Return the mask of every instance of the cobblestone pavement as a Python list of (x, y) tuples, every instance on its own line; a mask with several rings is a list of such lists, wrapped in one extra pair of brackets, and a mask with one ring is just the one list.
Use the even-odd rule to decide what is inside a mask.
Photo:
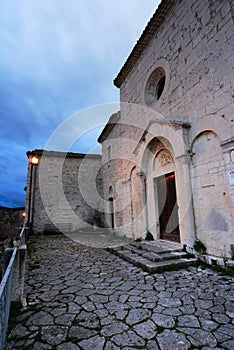
[(7, 349), (29, 349), (42, 350), (47, 349), (70, 350), (82, 349), (87, 350), (101, 350), (160, 349), (167, 350), (201, 349), (205, 350), (234, 349), (234, 278), (222, 275), (209, 269), (205, 270), (200, 270), (194, 267), (183, 270), (150, 275), (102, 249), (95, 249), (74, 243), (62, 236), (32, 238), (30, 245), (32, 251), (28, 260), (28, 273), (26, 290), (28, 303), (28, 308), (20, 313), (17, 317), (17, 324), (10, 332), (7, 343)]

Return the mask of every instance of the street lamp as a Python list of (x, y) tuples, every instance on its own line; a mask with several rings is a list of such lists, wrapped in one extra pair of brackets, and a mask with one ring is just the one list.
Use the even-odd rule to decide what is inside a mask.
[(29, 161), (31, 165), (38, 165), (39, 161), (39, 158), (37, 156), (34, 156), (30, 157)]
[(36, 172), (36, 168), (39, 163), (39, 159), (37, 156), (33, 155), (32, 154), (29, 158), (30, 170), (30, 174), (29, 193), (28, 212), (28, 222), (29, 236), (32, 232), (33, 223), (34, 209), (34, 204), (35, 192)]

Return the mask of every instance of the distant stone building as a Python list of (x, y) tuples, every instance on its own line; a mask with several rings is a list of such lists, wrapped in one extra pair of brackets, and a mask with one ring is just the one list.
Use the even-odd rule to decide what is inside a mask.
[[(27, 153), (28, 159), (28, 173), (26, 203), (26, 209), (28, 214), (27, 219), (30, 229), (37, 233), (39, 232), (44, 233), (54, 232), (60, 230), (63, 232), (70, 232), (87, 225), (91, 225), (102, 226), (102, 216), (96, 208), (98, 208), (98, 198), (95, 197), (95, 192), (91, 188), (99, 188), (102, 192), (102, 180), (99, 171), (101, 164), (101, 155), (88, 155), (69, 152), (70, 153), (51, 151), (34, 150)], [(87, 201), (86, 194), (92, 191), (92, 202)], [(79, 184), (83, 184), (83, 188)]]
[[(234, 4), (233, 0), (202, 0), (198, 1), (184, 0), (163, 0), (151, 19), (113, 83), (120, 89), (121, 111), (111, 117), (98, 139), (102, 146), (102, 157), (95, 158), (95, 166), (100, 167), (96, 174), (100, 175), (98, 192), (103, 200), (97, 199), (94, 213), (81, 204), (87, 218), (91, 212), (90, 221), (99, 213), (103, 225), (119, 230), (124, 234), (133, 238), (144, 237), (149, 230), (155, 238), (180, 242), (192, 250), (194, 240), (201, 240), (207, 248), (208, 254), (220, 257), (230, 257), (230, 247), (234, 242), (234, 112), (233, 104), (234, 90)], [(72, 202), (72, 191), (79, 191), (74, 187), (68, 188), (68, 197)], [(48, 183), (48, 191), (55, 192), (55, 187)], [(63, 218), (64, 212), (61, 206), (60, 218)], [(56, 197), (51, 198), (51, 208)], [(41, 207), (37, 215), (41, 215)], [(73, 162), (78, 162), (79, 156)], [(93, 160), (89, 158), (91, 165)]]

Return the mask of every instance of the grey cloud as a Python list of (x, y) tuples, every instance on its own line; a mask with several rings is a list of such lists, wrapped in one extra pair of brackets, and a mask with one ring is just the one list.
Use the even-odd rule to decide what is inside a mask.
[[(119, 100), (118, 90), (112, 85), (112, 81), (131, 49), (158, 4), (153, 0), (95, 0), (67, 0), (41, 1), (21, 0), (3, 0), (1, 4), (0, 21), (0, 133), (1, 150), (0, 155), (0, 190), (1, 198), (0, 205), (24, 203), (24, 193), (22, 189), (26, 178), (27, 160), (24, 152), (30, 149), (45, 147), (47, 141), (54, 130), (64, 121), (73, 114), (91, 106)], [(90, 116), (91, 120), (82, 119), (78, 134), (97, 125), (104, 124), (110, 116), (105, 113), (101, 116)], [(93, 146), (94, 131), (76, 142), (74, 146), (86, 151)]]

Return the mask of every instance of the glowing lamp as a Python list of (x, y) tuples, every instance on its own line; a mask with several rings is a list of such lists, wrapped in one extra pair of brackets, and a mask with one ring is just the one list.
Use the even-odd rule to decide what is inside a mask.
[(34, 156), (33, 155), (30, 159), (30, 164), (37, 165), (38, 165), (39, 161), (38, 157)]

